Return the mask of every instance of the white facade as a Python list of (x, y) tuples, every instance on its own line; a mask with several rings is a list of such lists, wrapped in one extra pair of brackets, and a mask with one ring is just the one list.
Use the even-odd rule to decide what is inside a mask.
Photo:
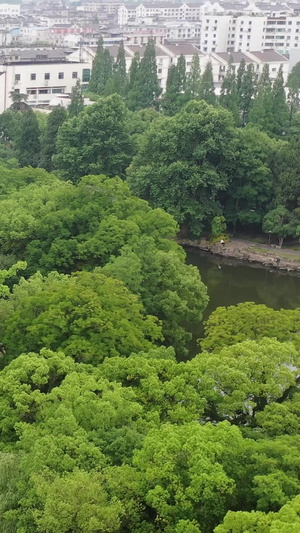
[(274, 17), (263, 15), (210, 15), (206, 14), (201, 20), (200, 48), (204, 53), (261, 50), (276, 50), (280, 53), (288, 53), (292, 49), (300, 47), (300, 16), (293, 15)]
[(289, 53), (290, 50), (300, 48), (300, 16), (287, 16), (278, 18), (272, 17), (268, 17), (264, 42), (264, 49), (274, 49), (282, 53)]
[(157, 15), (163, 18), (179, 20), (200, 20), (201, 15), (204, 11), (202, 5), (196, 4), (188, 4), (184, 3), (178, 4), (172, 3), (164, 4), (154, 3), (152, 4), (145, 3), (137, 5), (122, 4), (118, 10), (118, 24), (121, 26), (125, 25), (131, 20), (143, 19)]
[[(242, 16), (238, 17), (233, 17), (229, 29), (230, 36), (228, 37), (227, 48), (228, 51), (238, 51), (261, 50), (263, 46), (263, 41), (265, 33), (267, 19), (263, 16)], [(231, 38), (233, 34), (235, 38)]]
[(51, 100), (61, 94), (69, 94), (79, 78), (83, 85), (88, 84), (92, 65), (91, 61), (78, 63), (67, 61), (66, 62), (34, 63), (28, 64), (14, 63), (0, 66), (0, 114), (11, 106), (10, 92), (13, 91), (28, 95), (28, 104), (35, 106), (38, 105), (49, 105)]
[(228, 15), (216, 16), (218, 15), (205, 15), (202, 21), (202, 25), (200, 39), (200, 48), (203, 53), (217, 52), (226, 51), (228, 44), (229, 28), (231, 23), (232, 17)]
[(13, 17), (20, 16), (21, 5), (19, 4), (11, 4), (1, 3), (0, 6), (0, 16), (3, 17)]
[(199, 41), (201, 33), (201, 27), (200, 22), (186, 21), (171, 21), (165, 23), (165, 37), (168, 39), (177, 41), (184, 40), (194, 39)]

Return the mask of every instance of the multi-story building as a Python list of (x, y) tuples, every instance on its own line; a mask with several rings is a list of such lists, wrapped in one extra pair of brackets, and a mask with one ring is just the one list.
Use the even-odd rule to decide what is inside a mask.
[(228, 46), (229, 27), (231, 23), (232, 17), (229, 15), (224, 15), (220, 16), (214, 15), (210, 15), (206, 14), (202, 20), (202, 24), (200, 36), (200, 48), (202, 52), (206, 53), (222, 51), (226, 51)]
[(266, 28), (262, 48), (265, 49), (274, 49), (282, 53), (289, 53), (290, 50), (296, 48), (300, 48), (300, 16), (282, 16), (278, 17), (267, 17)]
[(260, 50), (262, 46), (264, 36), (266, 27), (266, 17), (257, 15), (258, 16), (251, 16), (244, 15), (240, 16), (233, 16), (229, 25), (227, 45), (227, 51), (239, 51)]
[[(72, 52), (63, 50), (43, 49), (18, 50), (13, 48), (0, 58), (0, 114), (11, 105), (10, 92), (17, 92), (27, 94), (29, 106), (47, 106), (52, 105), (53, 99), (59, 98), (63, 99), (69, 96), (79, 78), (84, 89), (88, 87), (92, 67), (92, 63), (96, 53), (96, 47), (87, 47), (83, 46)], [(233, 60), (233, 67), (237, 69), (242, 58), (248, 64), (253, 63), (255, 73), (260, 74), (265, 63), (269, 65), (271, 79), (275, 79), (280, 67), (282, 67), (284, 80), (287, 80), (289, 65), (288, 59), (274, 50), (238, 52), (219, 52), (203, 53), (193, 43), (175, 42), (166, 41), (155, 45), (158, 78), (161, 88), (165, 91), (169, 69), (171, 65), (176, 65), (181, 54), (185, 57), (187, 74), (189, 73), (194, 55), (198, 55), (202, 73), (210, 60), (212, 66), (214, 83), (218, 94), (227, 71), (229, 62)], [(125, 43), (125, 53), (126, 67), (128, 72), (133, 58), (137, 52), (143, 58), (147, 44), (131, 44)], [(111, 56), (116, 59), (119, 45), (108, 45)]]
[(122, 4), (118, 10), (118, 24), (122, 26), (133, 20), (143, 19), (156, 16), (167, 19), (182, 20), (192, 20), (190, 21), (200, 20), (202, 12), (204, 12), (201, 4), (171, 3), (148, 3), (138, 4)]
[(7, 109), (11, 104), (10, 92), (19, 92), (28, 96), (28, 104), (35, 106), (44, 105), (49, 105), (51, 101), (55, 96), (60, 95), (69, 94), (79, 78), (83, 86), (87, 86), (90, 78), (92, 64), (92, 60), (88, 61), (79, 61), (70, 54), (67, 55), (63, 50), (24, 50), (22, 51), (12, 51), (10, 55), (6, 56), (0, 66), (0, 113)]
[(13, 17), (20, 16), (21, 6), (21, 4), (17, 2), (16, 3), (10, 2), (12, 3), (0, 3), (0, 17)]
[(191, 40), (199, 42), (200, 37), (201, 33), (201, 25), (199, 21), (172, 21), (168, 22), (165, 22), (164, 26), (165, 30), (165, 35), (166, 39), (178, 41), (183, 40)]
[(213, 68), (214, 82), (217, 94), (219, 92), (227, 72), (229, 62), (231, 62), (233, 70), (236, 72), (243, 58), (246, 64), (247, 65), (252, 63), (254, 67), (254, 72), (258, 77), (261, 73), (264, 65), (269, 64), (270, 79), (274, 81), (281, 66), (283, 75), (285, 82), (287, 81), (289, 69), (289, 63), (288, 59), (272, 49), (268, 51), (255, 52), (223, 52), (210, 54), (210, 58)]

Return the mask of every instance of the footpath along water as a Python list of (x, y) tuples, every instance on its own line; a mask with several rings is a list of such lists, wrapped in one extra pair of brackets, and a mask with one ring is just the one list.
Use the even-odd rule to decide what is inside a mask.
[[(294, 309), (300, 306), (300, 277), (299, 273), (279, 271), (264, 268), (255, 264), (250, 264), (240, 261), (230, 260), (191, 248), (186, 247), (187, 257), (187, 263), (198, 267), (203, 281), (207, 287), (210, 300), (209, 304), (204, 314), (204, 321), (217, 306), (235, 305), (241, 302), (250, 301), (264, 304), (275, 309), (285, 308)], [(203, 323), (194, 328), (194, 338), (190, 348), (190, 358), (200, 351), (196, 343), (196, 339), (203, 336)]]

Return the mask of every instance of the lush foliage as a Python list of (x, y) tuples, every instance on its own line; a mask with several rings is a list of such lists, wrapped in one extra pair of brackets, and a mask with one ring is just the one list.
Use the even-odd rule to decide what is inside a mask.
[(281, 69), (273, 84), (266, 66), (257, 81), (253, 68), (242, 63), (235, 73), (231, 61), (217, 102), (210, 63), (201, 74), (198, 55), (194, 56), (189, 74), (183, 56), (170, 69), (166, 94), (161, 98), (153, 40), (135, 57), (127, 75), (123, 43), (114, 61), (100, 39), (89, 89), (96, 94), (97, 103), (84, 110), (80, 84), (75, 86), (69, 111), (57, 107), (46, 117), (30, 110), (25, 95), (14, 94), (12, 108), (0, 116), (0, 411), (0, 533), (299, 533), (300, 524), (300, 310), (275, 310), (249, 302), (214, 311), (205, 324), (198, 355), (187, 361), (189, 343), (208, 303), (208, 295), (197, 268), (185, 264), (185, 252), (176, 242), (177, 234), (200, 236), (206, 229), (214, 240), (223, 238), (228, 226), (260, 230), (279, 239), (300, 235), (299, 188), (299, 121), (295, 115), (299, 105), (299, 67), (289, 77), (287, 103)]

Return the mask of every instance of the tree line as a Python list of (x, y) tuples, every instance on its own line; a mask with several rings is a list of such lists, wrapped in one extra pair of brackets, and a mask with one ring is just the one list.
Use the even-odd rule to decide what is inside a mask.
[(244, 126), (249, 123), (256, 125), (269, 134), (280, 136), (285, 134), (299, 108), (299, 91), (300, 87), (299, 66), (295, 66), (289, 77), (286, 86), (283, 78), (282, 65), (278, 70), (276, 78), (273, 83), (270, 76), (268, 63), (264, 64), (261, 74), (255, 71), (253, 63), (246, 64), (243, 58), (237, 70), (233, 64), (233, 57), (229, 56), (228, 66), (222, 84), (220, 97), (216, 96), (211, 62), (208, 62), (202, 74), (200, 67), (199, 54), (195, 53), (192, 59), (190, 68), (188, 73), (185, 58), (181, 53), (176, 64), (172, 64), (169, 69), (165, 94), (162, 95), (162, 90), (159, 83), (154, 40), (149, 38), (142, 59), (137, 51), (133, 57), (129, 73), (126, 73), (126, 64), (124, 42), (120, 44), (116, 60), (110, 55), (109, 48), (104, 48), (102, 39), (100, 39), (93, 64), (92, 74), (88, 90), (99, 96), (108, 96), (112, 94), (120, 94), (129, 109), (134, 111), (150, 107), (154, 107), (169, 116), (173, 116), (190, 100), (204, 100), (208, 103), (214, 105), (218, 104), (230, 110), (234, 116), (237, 125)]
[(175, 217), (184, 236), (199, 237), (203, 231), (212, 231), (215, 218), (224, 217), (229, 230), (260, 232), (276, 236), (280, 245), (286, 237), (298, 237), (300, 233), (298, 141), (299, 137), (299, 67), (295, 66), (289, 77), (287, 100), (281, 67), (274, 82), (270, 78), (268, 65), (264, 66), (261, 75), (258, 79), (251, 63), (247, 67), (242, 60), (236, 73), (230, 60), (219, 98), (215, 96), (211, 65), (201, 74), (198, 54), (193, 57), (190, 73), (186, 75), (185, 59), (182, 55), (169, 71), (166, 93), (161, 97), (157, 76), (154, 41), (149, 40), (142, 59), (136, 56), (132, 62), (130, 72), (126, 74), (125, 51), (122, 43), (115, 62), (100, 40), (94, 62), (90, 87), (96, 99), (95, 104), (84, 108), (82, 92), (79, 81), (73, 91), (68, 111), (58, 105), (48, 116), (33, 112), (22, 95), (14, 94), (12, 107), (0, 115), (0, 161), (8, 168), (28, 166), (44, 168), (76, 183), (87, 173), (103, 173), (112, 177), (117, 175), (128, 182), (133, 191), (156, 207), (161, 207)]

